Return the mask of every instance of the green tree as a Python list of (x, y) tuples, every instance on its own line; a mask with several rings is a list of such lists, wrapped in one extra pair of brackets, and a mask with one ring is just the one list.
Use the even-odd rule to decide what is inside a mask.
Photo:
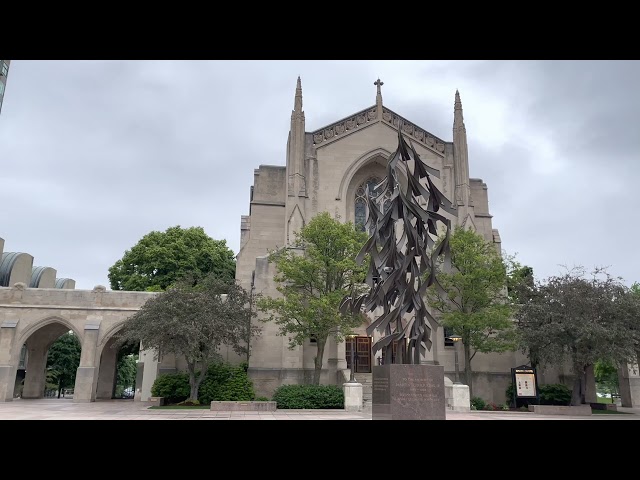
[(238, 355), (247, 353), (246, 339), (259, 333), (259, 329), (251, 324), (251, 319), (255, 314), (249, 306), (249, 294), (236, 283), (230, 284), (220, 279), (213, 273), (194, 284), (193, 278), (187, 277), (150, 299), (126, 321), (123, 327), (116, 335), (116, 346), (138, 342), (146, 349), (153, 349), (157, 359), (159, 354), (172, 354), (185, 358), (190, 382), (190, 400), (197, 400), (199, 386), (205, 376), (208, 365), (221, 358), (218, 350), (221, 345), (231, 346)]
[(452, 332), (460, 336), (464, 349), (465, 379), (472, 397), (472, 361), (477, 353), (503, 352), (515, 349), (515, 330), (512, 318), (513, 309), (506, 297), (507, 276), (505, 263), (493, 245), (485, 241), (483, 237), (472, 231), (457, 227), (450, 236), (451, 262), (451, 271), (439, 273), (438, 280), (442, 288), (431, 288), (427, 290), (427, 297), (431, 306), (441, 314), (442, 325)]
[(119, 353), (116, 366), (116, 397), (120, 397), (124, 391), (129, 388), (134, 388), (137, 371), (137, 363), (138, 355), (133, 353), (129, 353), (122, 349)]
[(529, 296), (530, 291), (535, 287), (535, 280), (532, 267), (522, 264), (516, 260), (516, 255), (503, 255), (505, 265), (507, 272), (507, 291), (509, 299), (516, 306), (525, 301)]
[(594, 373), (597, 392), (611, 395), (611, 402), (614, 403), (614, 395), (618, 394), (619, 390), (618, 369), (614, 363), (610, 361), (606, 361), (598, 360), (594, 366)]
[(571, 405), (578, 405), (585, 402), (587, 370), (599, 361), (620, 365), (634, 360), (637, 337), (632, 328), (638, 317), (638, 305), (625, 285), (602, 269), (595, 269), (588, 278), (583, 267), (577, 267), (562, 275), (554, 276), (535, 286), (528, 301), (520, 305), (516, 315), (519, 333), (523, 345), (536, 353), (542, 365), (562, 364), (569, 360), (574, 376)]
[(355, 230), (353, 223), (343, 223), (333, 218), (325, 211), (316, 216), (296, 234), (294, 246), (270, 252), (269, 261), (275, 264), (277, 271), (275, 278), (281, 298), (263, 297), (257, 303), (258, 309), (270, 315), (263, 321), (274, 321), (280, 328), (278, 334), (289, 337), (289, 349), (301, 345), (309, 338), (315, 338), (317, 349), (314, 365), (313, 384), (319, 384), (326, 343), (330, 335), (339, 342), (344, 340), (344, 336), (352, 333), (352, 329), (363, 322), (364, 317), (339, 313), (339, 306), (345, 295), (367, 287), (363, 284), (366, 268), (355, 263), (355, 258), (367, 239), (366, 233)]
[(47, 372), (47, 382), (56, 386), (58, 393), (58, 398), (60, 398), (62, 390), (68, 388), (72, 388), (75, 383), (76, 374), (80, 363), (81, 349), (81, 345), (76, 335), (72, 332), (68, 332), (57, 339), (51, 346), (48, 351), (46, 368)]
[(140, 291), (163, 291), (180, 279), (189, 275), (197, 280), (211, 273), (217, 277), (228, 282), (233, 282), (235, 275), (235, 255), (227, 246), (225, 240), (214, 240), (205, 233), (202, 227), (182, 228), (176, 225), (163, 232), (153, 231), (146, 235), (109, 268), (108, 276), (111, 288), (115, 290)]
[[(525, 303), (531, 299), (535, 288), (535, 280), (532, 268), (517, 261), (515, 255), (503, 255), (504, 260), (507, 271), (507, 286), (508, 300), (511, 304), (515, 313), (521, 304)], [(518, 340), (518, 345), (525, 354), (529, 357), (530, 363), (533, 368), (537, 368), (539, 364), (538, 355), (531, 345), (525, 345)]]

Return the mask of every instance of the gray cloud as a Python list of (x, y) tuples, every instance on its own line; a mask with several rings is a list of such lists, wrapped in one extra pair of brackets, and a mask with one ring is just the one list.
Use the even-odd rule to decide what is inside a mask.
[(203, 227), (212, 238), (225, 238), (232, 249), (238, 252), (240, 216), (248, 213), (248, 197), (254, 169), (260, 164), (283, 164), (296, 78), (302, 76), (307, 131), (313, 130), (375, 103), (374, 79), (382, 78), (384, 104), (445, 140), (451, 140), (454, 91), (460, 89), (469, 139), (471, 176), (487, 181), (494, 227), (500, 229), (505, 250), (515, 253), (542, 278), (560, 272), (559, 264), (606, 265), (629, 283), (640, 279), (640, 263), (635, 255), (636, 213), (640, 207), (635, 184), (640, 176), (640, 141), (636, 120), (640, 99), (634, 88), (640, 81), (640, 63), (636, 61), (180, 61), (12, 61), (0, 123), (0, 237), (5, 239), (5, 251), (25, 251), (35, 256), (35, 264), (56, 267), (59, 275), (75, 278), (79, 289), (107, 283), (107, 269), (146, 233), (175, 225)]

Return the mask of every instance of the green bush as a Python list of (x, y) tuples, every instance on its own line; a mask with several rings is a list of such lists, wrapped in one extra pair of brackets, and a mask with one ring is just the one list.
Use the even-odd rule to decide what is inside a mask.
[(164, 397), (166, 404), (175, 404), (184, 401), (189, 397), (190, 393), (189, 376), (185, 373), (175, 373), (171, 374), (163, 374), (157, 377), (152, 386), (151, 392), (154, 397)]
[(256, 396), (255, 401), (270, 401), (268, 397), (262, 396), (258, 397), (257, 398)]
[(508, 385), (508, 386), (505, 392), (506, 400), (506, 401), (509, 405), (513, 405), (515, 393), (515, 386), (513, 382)]
[(344, 408), (344, 393), (341, 387), (334, 385), (282, 385), (275, 390), (272, 400), (277, 402), (277, 409), (340, 409)]
[(217, 363), (209, 366), (205, 378), (201, 384), (199, 390), (199, 401), (203, 404), (207, 404), (213, 401), (251, 401), (255, 399), (255, 394), (252, 381), (248, 377), (246, 369), (244, 365), (235, 366), (223, 363)]
[[(561, 384), (549, 384), (539, 386), (539, 403), (542, 405), (569, 405), (571, 398), (571, 389), (565, 385)], [(513, 403), (514, 386), (512, 382), (507, 388), (505, 394), (509, 403)], [(520, 399), (519, 403), (526, 407), (528, 404), (536, 404), (536, 399)]]
[(562, 384), (549, 384), (547, 385), (543, 385), (539, 387), (539, 396), (541, 405), (570, 405), (571, 397), (572, 392), (570, 388)]
[(482, 398), (478, 397), (473, 397), (471, 400), (471, 407), (475, 410), (481, 410), (485, 409), (486, 405), (486, 403)]
[[(205, 377), (199, 387), (198, 400), (200, 404), (208, 404), (212, 401), (252, 401), (255, 397), (253, 384), (248, 377), (245, 365), (236, 366), (223, 363), (217, 363), (211, 365), (207, 370)], [(178, 404), (189, 398), (190, 392), (189, 377), (187, 373), (175, 373), (173, 374), (165, 374), (158, 376), (153, 385), (151, 391), (153, 396), (164, 397), (166, 404)]]

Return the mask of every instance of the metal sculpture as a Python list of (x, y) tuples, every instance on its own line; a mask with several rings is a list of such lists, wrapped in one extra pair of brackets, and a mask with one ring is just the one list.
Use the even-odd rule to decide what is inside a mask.
[[(355, 259), (360, 265), (369, 255), (369, 267), (365, 282), (370, 287), (368, 292), (359, 296), (347, 296), (341, 301), (340, 309), (342, 313), (372, 312), (379, 307), (383, 308), (382, 314), (365, 329), (371, 337), (375, 329), (383, 335), (372, 347), (373, 356), (382, 349), (385, 359), (391, 359), (394, 343), (398, 347), (394, 363), (419, 364), (421, 356), (431, 349), (431, 327), (437, 323), (427, 309), (423, 299), (428, 287), (441, 288), (437, 281), (436, 272), (440, 264), (445, 270), (450, 268), (449, 240), (451, 221), (439, 212), (441, 209), (456, 217), (458, 212), (451, 203), (433, 184), (430, 175), (440, 178), (439, 171), (428, 166), (421, 160), (412, 143), (407, 145), (398, 124), (398, 148), (389, 158), (386, 177), (367, 195), (368, 209), (367, 229), (373, 232)], [(438, 241), (438, 221), (445, 226), (444, 234)]]

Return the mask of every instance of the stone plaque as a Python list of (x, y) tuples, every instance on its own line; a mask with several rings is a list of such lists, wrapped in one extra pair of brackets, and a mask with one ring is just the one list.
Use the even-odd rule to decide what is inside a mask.
[(372, 405), (372, 420), (446, 420), (446, 411), (444, 381), (444, 366), (438, 365), (389, 364), (391, 365), (373, 366)]

